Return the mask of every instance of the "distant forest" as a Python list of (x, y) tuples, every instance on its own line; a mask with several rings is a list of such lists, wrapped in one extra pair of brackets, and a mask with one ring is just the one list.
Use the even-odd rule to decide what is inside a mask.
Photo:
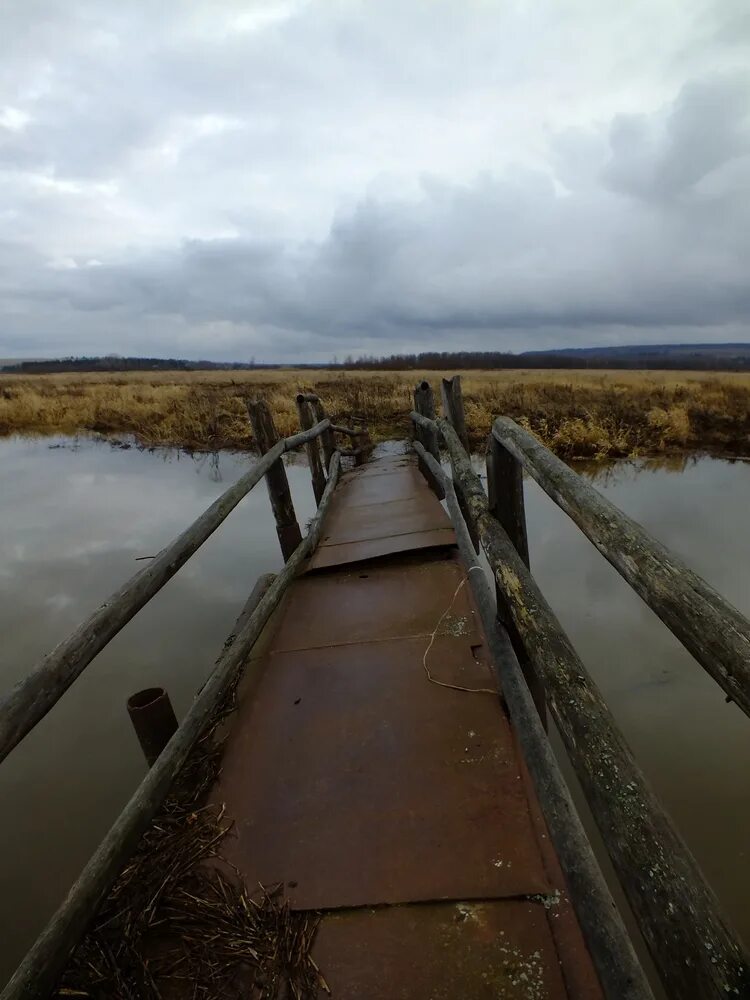
[(170, 371), (241, 370), (268, 369), (282, 367), (278, 365), (232, 362), (214, 362), (206, 360), (193, 361), (173, 358), (154, 358), (124, 357), (110, 355), (101, 357), (71, 357), (60, 359), (28, 360), (15, 364), (7, 362), (1, 371), (6, 374), (39, 374), (76, 372)]
[(342, 364), (331, 366), (346, 369), (383, 370), (537, 369), (594, 369), (711, 370), (750, 371), (750, 344), (719, 344), (715, 345), (672, 345), (571, 349), (542, 352), (535, 351), (516, 354), (505, 352), (422, 352), (414, 354), (396, 354), (382, 357), (364, 356), (357, 359), (348, 356)]
[(288, 365), (232, 362), (193, 361), (171, 358), (125, 358), (117, 356), (64, 358), (8, 363), (1, 369), (3, 373), (34, 374), (79, 372), (254, 370), (286, 367), (319, 369), (391, 371), (398, 370), (535, 369), (626, 369), (750, 371), (750, 343), (736, 344), (691, 344), (570, 349), (518, 353), (466, 351), (450, 352), (426, 352), (381, 356), (366, 355), (356, 358), (349, 356), (339, 362)]

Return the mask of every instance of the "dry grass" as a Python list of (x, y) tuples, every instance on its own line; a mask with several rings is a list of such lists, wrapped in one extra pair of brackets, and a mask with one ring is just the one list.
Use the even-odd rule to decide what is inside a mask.
[[(419, 377), (429, 378), (438, 396), (441, 373), (332, 372), (324, 370), (278, 370), (251, 372), (69, 374), (25, 377), (0, 376), (0, 434), (100, 433), (107, 435), (133, 435), (143, 445), (169, 445), (201, 450), (250, 447), (252, 443), (244, 400), (263, 395), (273, 410), (279, 431), (286, 436), (298, 428), (294, 397), (299, 390), (318, 391), (332, 417), (343, 422), (358, 414), (366, 419), (375, 440), (408, 435), (413, 386)], [(508, 414), (526, 425), (557, 453), (567, 457), (599, 458), (706, 450), (744, 455), (750, 451), (750, 373), (553, 371), (462, 372), (467, 424), (473, 446), (481, 447), (495, 415)]]
[(93, 1000), (168, 1000), (190, 996), (196, 1000), (229, 1000), (248, 996), (260, 1000), (308, 1000), (329, 989), (310, 953), (320, 917), (316, 912), (291, 911), (280, 886), (249, 892), (236, 870), (221, 860), (221, 844), (232, 825), (221, 806), (206, 804), (206, 798), (220, 771), (227, 720), (234, 711), (241, 674), (236, 677), (184, 765), (168, 797), (100, 906), (87, 932), (71, 956), (54, 996), (61, 998), (83, 997)]

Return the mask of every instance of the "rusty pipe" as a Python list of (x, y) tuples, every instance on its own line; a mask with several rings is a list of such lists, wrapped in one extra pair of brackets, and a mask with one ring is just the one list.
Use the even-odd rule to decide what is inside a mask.
[(127, 709), (137, 737), (149, 766), (153, 765), (179, 726), (168, 693), (162, 687), (151, 687), (135, 693), (127, 700)]

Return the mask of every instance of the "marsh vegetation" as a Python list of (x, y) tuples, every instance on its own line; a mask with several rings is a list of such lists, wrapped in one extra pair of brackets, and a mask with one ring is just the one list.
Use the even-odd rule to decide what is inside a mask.
[[(442, 372), (359, 372), (301, 369), (259, 371), (83, 373), (0, 377), (0, 434), (96, 433), (111, 436), (132, 435), (140, 444), (206, 450), (251, 448), (252, 440), (245, 403), (258, 395), (267, 399), (281, 435), (298, 429), (294, 397), (299, 390), (318, 392), (335, 420), (344, 422), (357, 415), (365, 418), (375, 440), (408, 435), (413, 386), (418, 377), (428, 378), (437, 392)], [(519, 420), (555, 452), (567, 458), (605, 458), (701, 451), (745, 456), (750, 450), (750, 373), (530, 370), (462, 372), (467, 425), (472, 447), (481, 448), (495, 416), (503, 413)]]

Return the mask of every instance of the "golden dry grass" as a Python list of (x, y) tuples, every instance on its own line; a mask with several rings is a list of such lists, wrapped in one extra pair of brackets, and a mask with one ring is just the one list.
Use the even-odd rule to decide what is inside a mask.
[[(0, 434), (100, 433), (107, 435), (133, 435), (144, 445), (170, 445), (197, 449), (246, 448), (252, 444), (244, 400), (262, 395), (271, 406), (279, 430), (284, 436), (298, 429), (294, 397), (299, 390), (317, 391), (334, 419), (344, 422), (359, 414), (367, 421), (375, 440), (408, 435), (413, 386), (420, 377), (429, 378), (439, 399), (440, 372), (357, 372), (283, 369), (270, 371), (79, 374), (0, 376)], [(495, 415), (508, 414), (526, 425), (557, 453), (567, 457), (604, 457), (674, 453), (704, 449), (742, 455), (750, 453), (750, 373), (518, 370), (462, 372), (467, 426), (473, 446), (482, 446)]]

